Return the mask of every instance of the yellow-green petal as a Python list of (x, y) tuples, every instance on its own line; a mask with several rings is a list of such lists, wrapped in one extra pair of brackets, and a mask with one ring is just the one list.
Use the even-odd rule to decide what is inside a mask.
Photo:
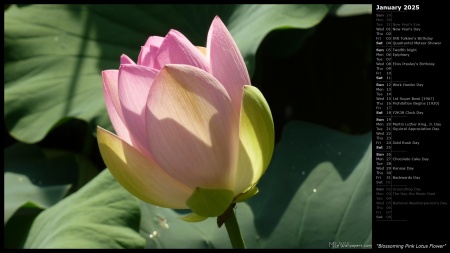
[(259, 192), (259, 189), (256, 187), (252, 187), (254, 188), (251, 188), (245, 192), (241, 194), (236, 197), (234, 202), (243, 202), (249, 199), (255, 195)]
[(195, 213), (192, 213), (185, 216), (179, 217), (178, 218), (178, 219), (189, 222), (199, 222), (207, 219), (209, 217), (204, 217), (199, 215)]
[(275, 136), (272, 115), (268, 104), (263, 95), (257, 87), (246, 85), (244, 87), (243, 98), (240, 117), (240, 127), (239, 134), (240, 142), (235, 193), (240, 193), (244, 192), (257, 183), (267, 168), (271, 160), (274, 147), (274, 140)]
[(197, 187), (187, 201), (187, 206), (192, 209), (193, 212), (200, 216), (207, 217), (216, 217), (224, 213), (227, 208), (229, 207), (233, 200), (234, 194), (231, 190), (223, 189), (209, 189)]
[(112, 133), (100, 127), (97, 127), (97, 135), (100, 152), (105, 163), (112, 174), (123, 187), (138, 198), (144, 201), (162, 207), (187, 209), (186, 202), (193, 190), (189, 188), (170, 176), (148, 157)]

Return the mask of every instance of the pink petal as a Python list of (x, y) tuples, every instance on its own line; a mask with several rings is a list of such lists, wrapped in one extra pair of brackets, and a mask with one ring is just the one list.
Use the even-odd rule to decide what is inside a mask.
[(238, 117), (233, 109), (229, 96), (221, 84), (210, 74), (200, 69), (186, 65), (166, 65), (157, 76), (151, 88), (147, 105), (146, 123), (148, 139), (152, 155), (159, 165), (170, 175), (191, 188), (199, 187), (221, 189), (233, 189), (235, 181), (238, 145)]
[(226, 27), (218, 16), (216, 16), (212, 23), (208, 33), (207, 44), (207, 58), (210, 64), (210, 72), (216, 79), (220, 81), (227, 91), (234, 105), (236, 111), (240, 111), (243, 88), (244, 85), (250, 85), (251, 83), (245, 63), (241, 54), (231, 35)]
[(206, 55), (207, 49), (204, 47), (197, 46), (197, 48), (206, 58)]
[(145, 45), (141, 48), (141, 51), (138, 57), (138, 65), (141, 65), (150, 67), (154, 68), (155, 61), (157, 52), (158, 52), (160, 46), (164, 39), (164, 37), (156, 36), (150, 36)]
[(144, 46), (147, 47), (154, 46), (159, 48), (162, 43), (164, 39), (164, 37), (158, 36), (150, 36), (146, 42)]
[(130, 59), (127, 55), (123, 54), (122, 54), (120, 59), (120, 63), (121, 65), (126, 64), (130, 64), (135, 65), (134, 61)]
[(108, 113), (112, 124), (118, 136), (126, 142), (131, 143), (130, 135), (128, 130), (125, 124), (124, 125), (123, 117), (118, 95), (118, 70), (106, 70), (102, 72), (103, 86), (104, 96)]
[(175, 30), (171, 30), (166, 36), (164, 40), (161, 45), (157, 54), (157, 61), (155, 65), (155, 68), (159, 69), (163, 67), (167, 64), (184, 64), (194, 66), (202, 69), (208, 72), (209, 68), (206, 61), (206, 57), (182, 34)]
[(149, 155), (144, 116), (149, 90), (158, 71), (147, 67), (136, 65), (127, 65), (121, 65), (119, 70), (118, 93), (121, 105), (124, 121), (130, 132), (133, 144), (137, 145), (138, 149)]
[(150, 47), (146, 47), (142, 46), (141, 49), (140, 53), (138, 57), (138, 65), (146, 66), (149, 67), (153, 67), (154, 64), (152, 63), (154, 62), (153, 59), (155, 57), (151, 57), (150, 54)]

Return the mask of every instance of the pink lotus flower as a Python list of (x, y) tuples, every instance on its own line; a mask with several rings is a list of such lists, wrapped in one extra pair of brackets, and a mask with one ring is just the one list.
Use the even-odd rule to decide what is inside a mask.
[(131, 193), (145, 202), (164, 207), (180, 209), (191, 209), (195, 213), (184, 219), (193, 221), (221, 215), (232, 203), (246, 200), (257, 193), (256, 184), (264, 173), (271, 159), (274, 143), (274, 132), (272, 118), (269, 107), (263, 96), (257, 88), (251, 85), (247, 69), (239, 50), (225, 25), (217, 16), (213, 21), (208, 34), (206, 48), (196, 47), (180, 32), (172, 29), (165, 37), (151, 36), (142, 48), (136, 65), (127, 55), (122, 55), (119, 70), (106, 70), (102, 72), (104, 93), (108, 113), (117, 135), (98, 126), (98, 141), (101, 154), (108, 168), (119, 183)]

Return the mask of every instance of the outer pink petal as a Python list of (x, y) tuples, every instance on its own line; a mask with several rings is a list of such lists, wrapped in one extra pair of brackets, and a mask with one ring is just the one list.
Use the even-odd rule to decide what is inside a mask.
[(122, 54), (120, 59), (120, 63), (121, 65), (126, 64), (130, 64), (135, 65), (134, 61), (130, 59), (127, 55), (123, 54)]
[(131, 143), (130, 135), (128, 130), (124, 122), (121, 108), (118, 95), (118, 70), (106, 70), (102, 72), (103, 86), (104, 96), (108, 113), (112, 124), (118, 136), (126, 142)]
[(221, 189), (233, 189), (235, 181), (238, 145), (238, 117), (232, 107), (231, 100), (222, 85), (210, 74), (200, 69), (186, 65), (166, 65), (157, 76), (150, 91), (148, 102), (148, 110), (146, 116), (148, 138), (152, 155), (159, 165), (170, 175), (192, 188), (199, 187)]
[(164, 39), (164, 37), (156, 36), (151, 36), (147, 41), (143, 47), (142, 46), (141, 51), (138, 57), (138, 65), (141, 65), (150, 67), (154, 68), (155, 61), (156, 55)]
[(97, 134), (99, 147), (102, 157), (108, 168), (119, 183), (126, 189), (134, 195), (142, 200), (155, 205), (171, 208), (188, 208), (186, 204), (187, 200), (192, 193), (192, 190), (167, 174), (155, 163), (148, 157), (141, 153), (136, 149), (113, 134), (99, 127), (97, 127)]
[(131, 65), (121, 65), (119, 70), (118, 93), (121, 105), (124, 121), (130, 132), (133, 144), (134, 144), (143, 152), (149, 155), (147, 137), (145, 126), (145, 110), (149, 91), (155, 77), (158, 72), (157, 70), (137, 65)]
[(209, 68), (206, 59), (206, 58), (185, 36), (179, 32), (175, 30), (171, 30), (166, 36), (164, 40), (161, 45), (157, 54), (157, 61), (154, 67), (159, 69), (163, 67), (167, 64), (184, 64), (194, 66), (202, 69), (208, 72)]
[(218, 80), (222, 83), (229, 94), (236, 110), (239, 112), (241, 104), (243, 87), (245, 85), (250, 85), (251, 83), (245, 63), (241, 54), (231, 35), (226, 27), (218, 16), (215, 16), (208, 33), (207, 44), (207, 58), (210, 64), (210, 73)]

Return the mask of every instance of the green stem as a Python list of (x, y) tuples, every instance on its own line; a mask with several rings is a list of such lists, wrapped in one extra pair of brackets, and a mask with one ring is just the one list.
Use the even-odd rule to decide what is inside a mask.
[(233, 209), (231, 211), (228, 215), (224, 222), (233, 248), (236, 249), (245, 249), (245, 244), (242, 237), (237, 220)]

